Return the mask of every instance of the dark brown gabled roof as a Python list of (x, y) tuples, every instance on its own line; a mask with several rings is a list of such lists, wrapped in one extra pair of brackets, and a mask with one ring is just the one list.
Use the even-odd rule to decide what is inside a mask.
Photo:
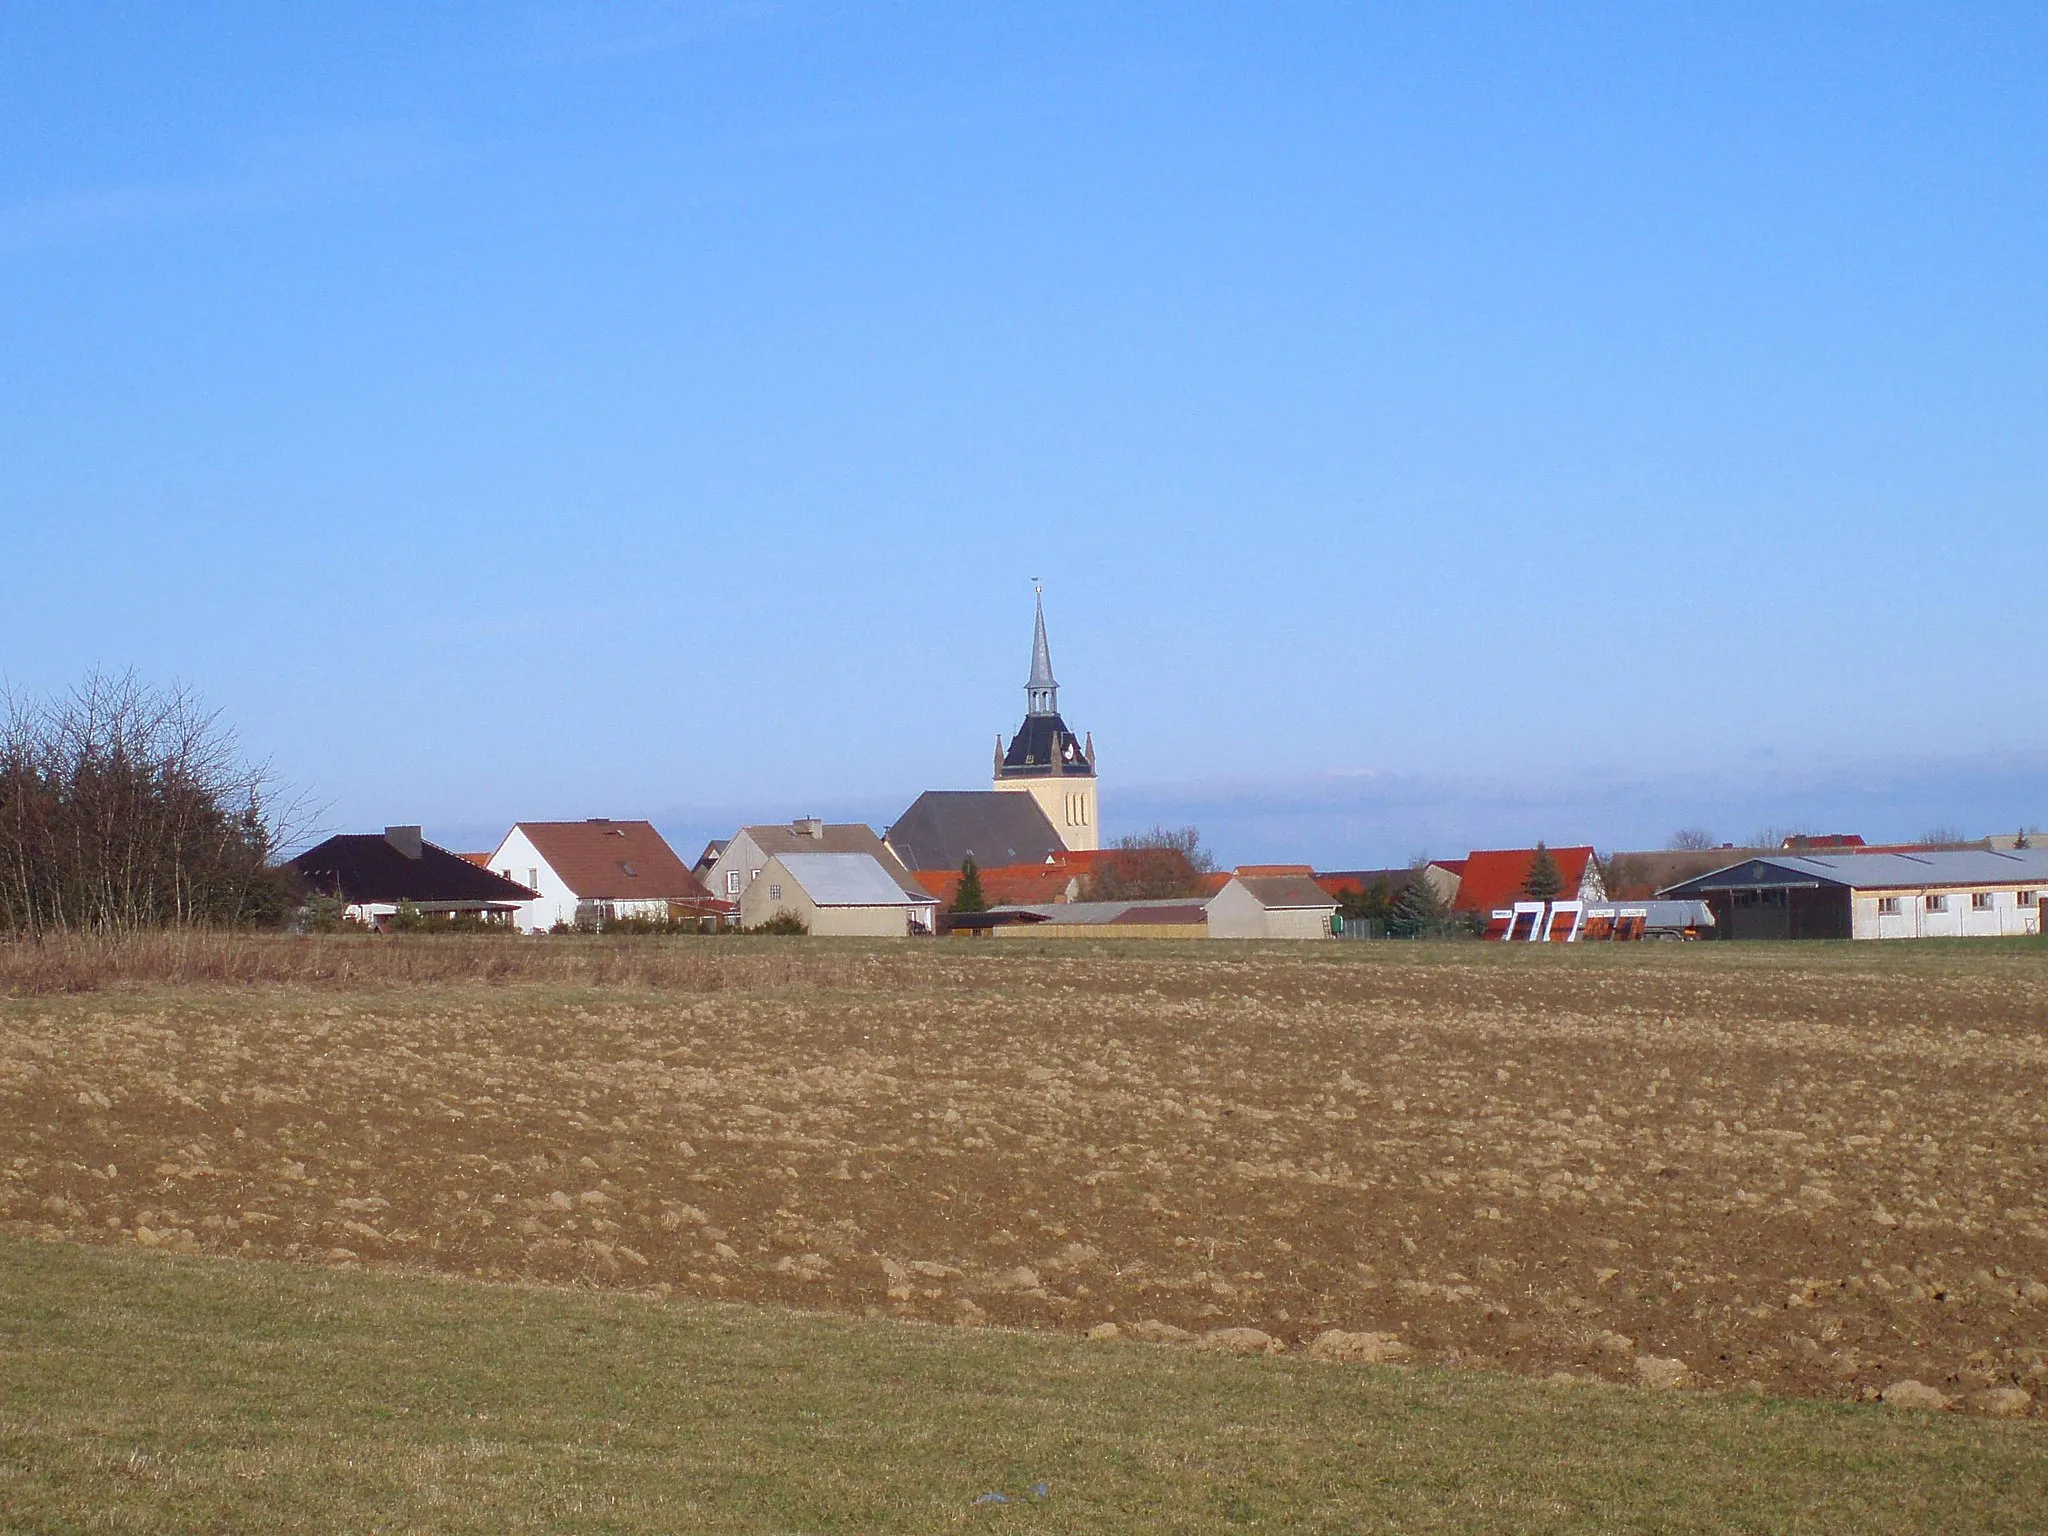
[(702, 900), (710, 895), (649, 822), (596, 819), (571, 822), (519, 822), (516, 826), (575, 895), (582, 900)]
[(1264, 908), (1274, 909), (1325, 908), (1335, 905), (1335, 901), (1316, 880), (1306, 874), (1264, 876), (1239, 874), (1236, 879)]
[(518, 904), (533, 900), (537, 894), (525, 886), (478, 867), (458, 855), (423, 840), (417, 843), (418, 857), (411, 856), (387, 835), (364, 834), (334, 836), (288, 861), (310, 889), (322, 895), (338, 896), (350, 903)]

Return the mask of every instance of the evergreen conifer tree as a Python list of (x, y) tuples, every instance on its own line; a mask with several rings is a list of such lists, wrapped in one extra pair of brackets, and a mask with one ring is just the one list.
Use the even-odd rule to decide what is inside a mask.
[(1417, 938), (1439, 933), (1449, 917), (1446, 905), (1424, 868), (1418, 867), (1393, 903), (1386, 920), (1389, 934), (1395, 937)]
[(1563, 877), (1543, 841), (1538, 841), (1523, 888), (1524, 894), (1531, 901), (1550, 901), (1558, 898), (1563, 890)]
[(978, 913), (987, 910), (987, 902), (983, 890), (976, 862), (971, 854), (964, 859), (961, 869), (961, 878), (956, 890), (950, 910), (956, 914)]

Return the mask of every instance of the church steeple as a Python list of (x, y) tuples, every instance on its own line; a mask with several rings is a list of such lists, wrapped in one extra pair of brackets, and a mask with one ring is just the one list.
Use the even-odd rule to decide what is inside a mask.
[(1052, 671), (1043, 609), (1042, 588), (1035, 585), (1036, 607), (1035, 626), (1030, 673), (1027, 685), (1027, 716), (1057, 716), (1057, 684)]
[(1045, 622), (1042, 591), (1034, 579), (1035, 617), (1031, 666), (1027, 686), (1027, 714), (1005, 751), (998, 737), (993, 789), (1027, 793), (1036, 801), (1069, 850), (1093, 850), (1099, 846), (1096, 819), (1096, 771), (1092, 738), (1078, 738), (1060, 717)]

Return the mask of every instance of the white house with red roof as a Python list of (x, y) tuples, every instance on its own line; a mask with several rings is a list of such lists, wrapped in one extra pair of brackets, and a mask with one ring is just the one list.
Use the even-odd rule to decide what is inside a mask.
[(590, 925), (621, 920), (726, 921), (736, 912), (735, 904), (714, 899), (649, 822), (593, 818), (583, 821), (516, 823), (489, 858), (487, 868), (537, 891), (537, 897), (519, 908), (514, 920), (523, 932), (546, 932), (560, 925)]

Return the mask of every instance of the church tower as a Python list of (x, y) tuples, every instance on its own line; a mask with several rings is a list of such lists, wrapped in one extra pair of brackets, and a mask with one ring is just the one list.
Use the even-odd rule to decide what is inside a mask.
[(1076, 738), (1060, 716), (1046, 632), (1041, 589), (1037, 589), (1036, 615), (1025, 719), (1005, 750), (998, 736), (995, 756), (993, 789), (1032, 794), (1070, 851), (1098, 849), (1096, 769), (1092, 738)]

